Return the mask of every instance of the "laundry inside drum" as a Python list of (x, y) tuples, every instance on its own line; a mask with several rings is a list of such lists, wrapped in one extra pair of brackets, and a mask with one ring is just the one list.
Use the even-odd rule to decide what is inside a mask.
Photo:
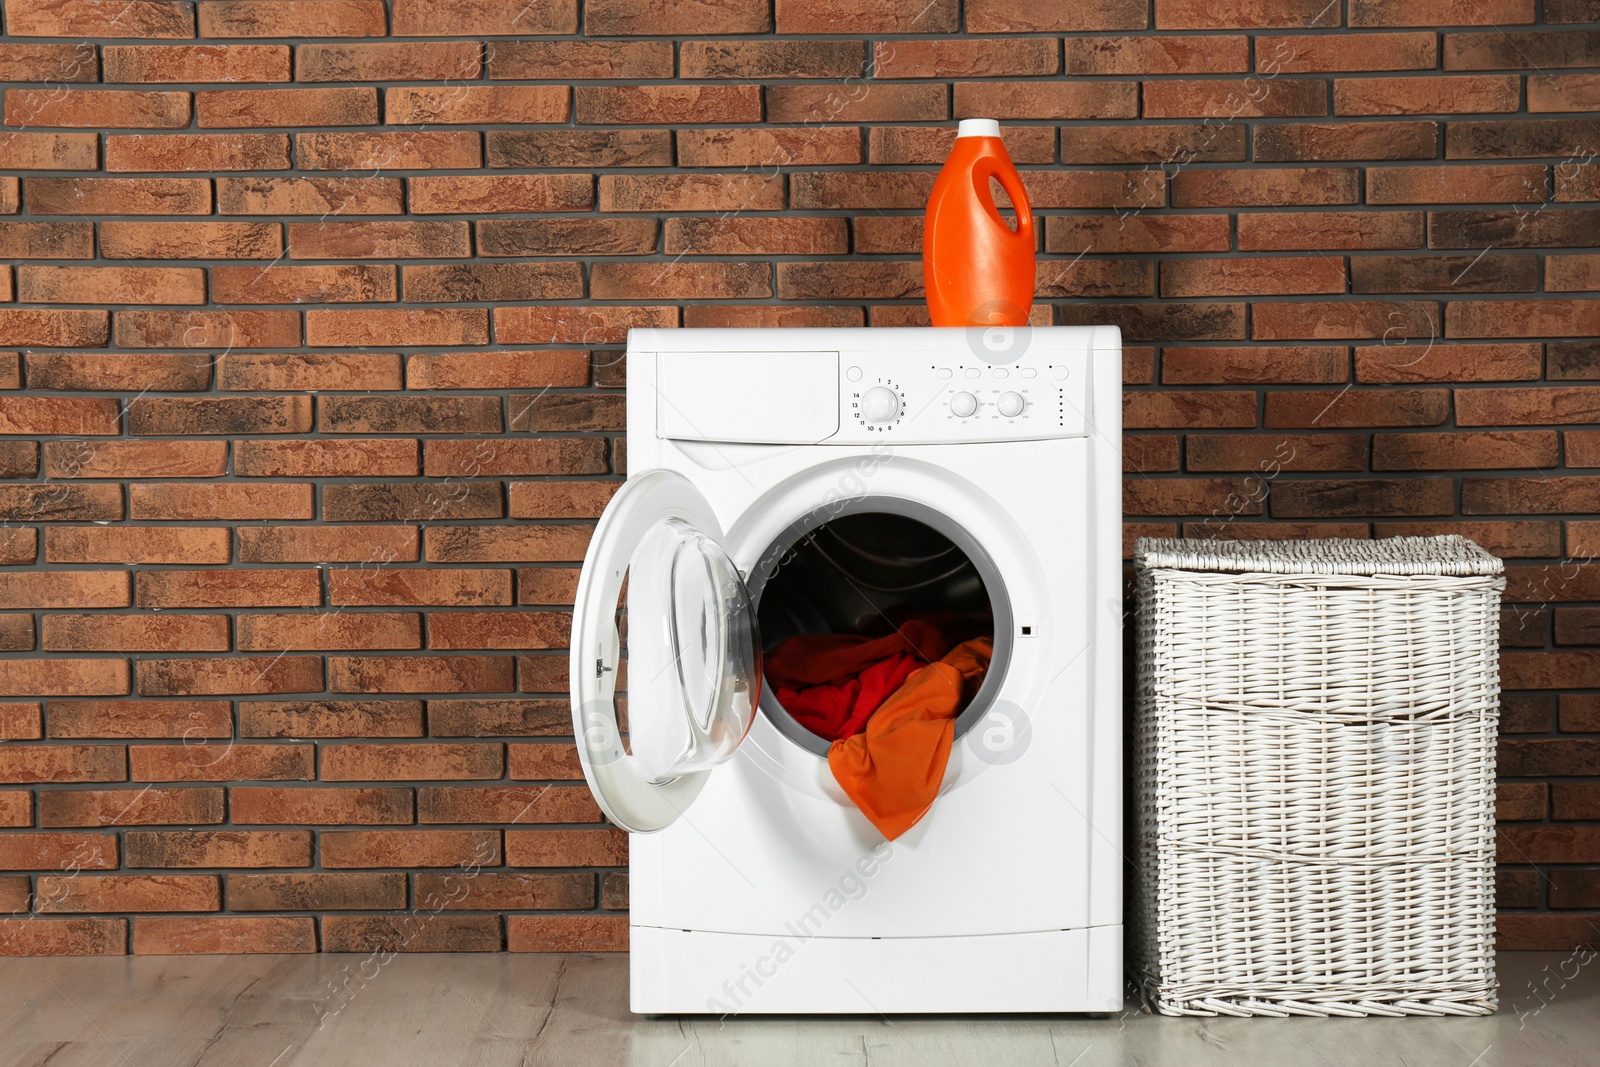
[[(762, 709), (790, 739), (822, 755), (833, 742), (865, 731), (876, 714), (955, 719), (959, 734), (973, 719), (977, 704), (992, 697), (996, 675), (1009, 651), (1009, 610), (991, 559), (960, 526), (942, 515), (903, 505), (895, 511), (860, 510), (819, 521), (799, 522), (773, 545), (755, 584), (765, 663)], [(939, 663), (959, 665), (959, 671), (924, 669)]]

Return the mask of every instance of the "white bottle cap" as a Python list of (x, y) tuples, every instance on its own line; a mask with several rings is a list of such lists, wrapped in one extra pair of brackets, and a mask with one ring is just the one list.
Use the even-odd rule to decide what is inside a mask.
[(959, 123), (957, 137), (1000, 137), (1000, 126), (997, 120), (991, 119), (962, 119)]

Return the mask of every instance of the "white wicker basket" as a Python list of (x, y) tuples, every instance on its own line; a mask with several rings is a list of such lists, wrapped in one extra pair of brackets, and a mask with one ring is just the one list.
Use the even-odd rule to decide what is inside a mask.
[(1498, 715), (1498, 609), (1504, 584), (1501, 562), (1462, 537), (1234, 542), (1140, 539), (1136, 548), (1138, 631), (1135, 970), (1157, 1010), (1170, 1015), (1473, 1015), (1493, 1013), (1497, 1002), (1493, 955), (1494, 748)]

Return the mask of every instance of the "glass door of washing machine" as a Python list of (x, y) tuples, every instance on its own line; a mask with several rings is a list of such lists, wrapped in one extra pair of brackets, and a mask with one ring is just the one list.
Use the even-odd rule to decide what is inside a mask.
[[(723, 532), (707, 500), (687, 479), (671, 471), (651, 470), (627, 479), (598, 522), (581, 573), (574, 607), (570, 676), (574, 733), (585, 776), (600, 807), (614, 823), (632, 832), (653, 832), (671, 824), (694, 801), (712, 768), (732, 757), (750, 729), (761, 694), (761, 652), (755, 614), (745, 582), (723, 547)], [(626, 672), (626, 731), (618, 707), (619, 676)]]

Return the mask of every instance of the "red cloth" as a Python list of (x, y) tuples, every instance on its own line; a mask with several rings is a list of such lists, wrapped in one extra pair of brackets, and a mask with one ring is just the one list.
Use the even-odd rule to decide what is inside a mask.
[(925, 665), (924, 661), (901, 651), (868, 666), (856, 676), (838, 684), (813, 685), (802, 689), (777, 688), (776, 694), (779, 701), (799, 723), (818, 736), (832, 742), (859, 733), (866, 728), (867, 721), (889, 695), (897, 690), (912, 673)]
[(948, 621), (923, 618), (910, 618), (899, 624), (895, 631), (882, 637), (870, 638), (849, 634), (797, 636), (784, 641), (765, 658), (764, 673), (775, 692), (785, 689), (794, 690), (823, 685), (841, 685), (858, 676), (869, 666), (898, 654), (909, 654), (927, 662), (937, 661), (962, 638)]
[(954, 736), (954, 719), (978, 690), (992, 657), (992, 640), (979, 637), (955, 647), (942, 660), (919, 669), (872, 714), (864, 732), (834, 742), (827, 757), (836, 781), (887, 840), (895, 839), (915, 825), (934, 803), (945, 773)]

